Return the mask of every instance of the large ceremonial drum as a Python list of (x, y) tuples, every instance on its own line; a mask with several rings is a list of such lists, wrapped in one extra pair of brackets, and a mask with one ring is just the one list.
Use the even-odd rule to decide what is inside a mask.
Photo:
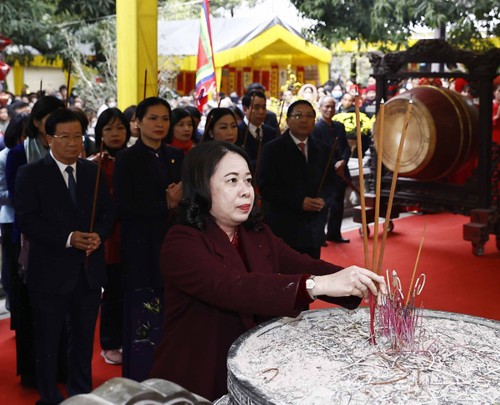
[[(476, 149), (479, 126), (477, 107), (468, 99), (453, 91), (433, 86), (420, 86), (394, 97), (385, 103), (384, 125), (382, 162), (389, 170), (394, 171), (407, 109), (410, 98), (414, 101), (412, 109), (399, 168), (399, 175), (424, 181), (432, 181), (453, 178), (454, 174), (467, 165), (477, 153)], [(380, 127), (375, 124), (374, 133), (375, 144), (378, 153), (380, 148), (378, 143)]]
[(231, 347), (228, 357), (228, 394), (224, 404), (241, 405), (340, 404), (500, 404), (500, 322), (455, 313), (422, 310), (420, 324), (417, 328), (416, 346), (414, 351), (394, 351), (383, 337), (377, 337), (377, 345), (369, 343), (369, 316), (367, 308), (354, 311), (332, 308), (305, 312), (296, 318), (279, 318), (251, 330), (239, 338)]

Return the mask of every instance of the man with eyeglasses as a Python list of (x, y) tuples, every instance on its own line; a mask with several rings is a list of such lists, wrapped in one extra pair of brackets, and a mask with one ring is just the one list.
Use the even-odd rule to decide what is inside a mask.
[(242, 103), (244, 115), (244, 120), (238, 126), (238, 136), (236, 144), (243, 147), (249, 156), (254, 167), (258, 159), (259, 150), (262, 146), (276, 137), (277, 133), (276, 129), (264, 123), (266, 116), (267, 109), (266, 104), (266, 97), (264, 93), (260, 91), (251, 91), (242, 98)]
[(329, 213), (326, 239), (335, 243), (349, 243), (350, 240), (341, 236), (341, 228), (344, 211), (344, 202), (347, 183), (351, 178), (348, 167), (348, 164), (351, 152), (347, 141), (345, 128), (343, 124), (332, 120), (335, 110), (335, 99), (330, 96), (326, 96), (320, 100), (320, 112), (321, 116), (315, 125), (312, 137), (328, 145), (330, 149), (335, 146), (332, 163), (333, 163), (337, 175), (333, 179), (334, 182), (333, 187), (332, 204), (329, 208)]
[(325, 240), (324, 229), (327, 217), (327, 208), (330, 202), (333, 190), (332, 185), (335, 174), (330, 164), (327, 168), (329, 153), (327, 145), (310, 137), (315, 125), (315, 110), (307, 100), (299, 100), (290, 105), (287, 112), (287, 120), (288, 130), (280, 137), (266, 144), (263, 149), (258, 181), (265, 209), (266, 220), (274, 233), (285, 241), (290, 246), (298, 251), (319, 259), (321, 248)]
[(33, 313), (37, 387), (41, 397), (37, 404), (57, 404), (65, 399), (57, 387), (57, 371), (59, 340), (64, 327), (68, 337), (68, 372), (67, 391), (70, 396), (90, 392), (92, 388), (91, 364), (95, 326), (100, 300), (101, 288), (105, 282), (106, 273), (102, 243), (109, 233), (114, 223), (106, 181), (99, 181), (96, 196), (94, 196), (98, 167), (95, 163), (79, 158), (83, 148), (83, 126), (76, 112), (60, 108), (47, 117), (45, 126), (50, 152), (46, 157), (21, 167), (18, 172), (14, 197), (14, 204), (20, 229), (27, 237), (30, 244), (27, 273), (27, 282)]

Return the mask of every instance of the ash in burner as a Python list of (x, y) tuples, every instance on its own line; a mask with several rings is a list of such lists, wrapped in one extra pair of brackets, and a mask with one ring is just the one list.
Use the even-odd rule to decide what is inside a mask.
[(421, 310), (421, 324), (418, 350), (408, 351), (392, 350), (390, 338), (381, 336), (377, 346), (369, 344), (368, 312), (364, 309), (351, 312), (337, 309), (304, 312), (298, 319), (281, 318), (253, 330), (241, 337), (231, 348), (228, 361), (230, 398), (234, 404), (323, 404), (327, 403), (344, 404), (379, 404), (498, 403), (500, 399), (500, 322), (458, 314)]

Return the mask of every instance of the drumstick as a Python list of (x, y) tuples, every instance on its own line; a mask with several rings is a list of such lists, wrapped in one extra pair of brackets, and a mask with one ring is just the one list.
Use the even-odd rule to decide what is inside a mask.
[(383, 234), (382, 239), (380, 252), (379, 257), (377, 270), (377, 274), (380, 274), (385, 249), (385, 245), (387, 236), (390, 219), (395, 191), (400, 164), (402, 154), (406, 137), (407, 130), (413, 106), (413, 102), (410, 94), (410, 99), (408, 105), (404, 121), (400, 143), (398, 149), (396, 161), (392, 179), (391, 186), (387, 208), (385, 217)]
[[(377, 116), (380, 117), (379, 126), (377, 148), (377, 160), (376, 183), (376, 190), (374, 226), (374, 235), (372, 257), (372, 271), (375, 271), (377, 262), (378, 240), (379, 217), (380, 213), (380, 201), (382, 169), (382, 163), (384, 135), (384, 118), (385, 104), (383, 98), (380, 104), (380, 108)], [(377, 270), (377, 274), (380, 274), (378, 268)]]

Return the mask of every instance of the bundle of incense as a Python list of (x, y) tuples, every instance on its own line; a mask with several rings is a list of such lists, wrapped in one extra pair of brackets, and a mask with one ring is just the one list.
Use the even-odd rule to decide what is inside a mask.
[[(388, 203), (385, 216), (384, 227), (380, 249), (377, 262), (378, 240), (378, 228), (380, 212), (381, 178), (382, 174), (382, 162), (384, 143), (384, 126), (385, 104), (383, 99), (380, 106), (378, 123), (379, 127), (377, 143), (377, 150), (378, 154), (376, 177), (376, 193), (374, 223), (374, 239), (371, 264), (369, 258), (367, 224), (364, 182), (363, 163), (361, 145), (361, 130), (358, 94), (356, 94), (355, 101), (356, 127), (358, 159), (360, 190), (360, 197), (365, 267), (379, 274), (381, 270), (390, 220), (398, 174), (409, 122), (413, 106), (413, 100), (410, 98), (405, 116), (397, 157), (392, 179)], [(370, 342), (376, 345), (375, 330), (375, 314), (376, 304), (373, 296), (370, 296)], [(418, 262), (418, 256), (414, 271), (415, 273)], [(384, 305), (391, 301), (390, 296)], [(386, 319), (387, 312), (381, 319)], [(391, 325), (400, 324), (393, 321)], [(403, 327), (399, 330), (405, 330)]]
[(406, 300), (402, 291), (401, 284), (397, 272), (393, 269), (391, 279), (387, 270), (386, 274), (386, 278), (389, 291), (388, 297), (385, 301), (379, 308), (380, 334), (386, 338), (390, 345), (392, 351), (405, 351), (414, 352), (419, 350), (419, 338), (421, 327), (423, 308), (415, 306), (415, 297), (421, 293), (425, 283), (425, 274), (421, 274), (413, 287), (409, 289)]

